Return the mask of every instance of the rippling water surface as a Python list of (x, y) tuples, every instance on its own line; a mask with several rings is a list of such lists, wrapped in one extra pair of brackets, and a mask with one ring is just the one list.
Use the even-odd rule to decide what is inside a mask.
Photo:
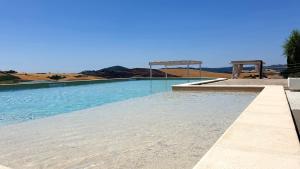
[(201, 81), (201, 79), (193, 79), (189, 80), (179, 79), (174, 80), (170, 79), (166, 80), (135, 80), (116, 82), (74, 86), (59, 87), (25, 90), (20, 90), (0, 91), (0, 125), (10, 124), (54, 115), (97, 106), (104, 104), (136, 97), (145, 96), (158, 92), (169, 91), (171, 90), (171, 85), (196, 81)]
[[(150, 169), (191, 169), (244, 109), (255, 97), (257, 93), (222, 93), (200, 92), (162, 92), (150, 95), (107, 104), (97, 107), (72, 113), (63, 114), (46, 118), (0, 127), (0, 163), (13, 168), (28, 169)], [(85, 94), (77, 95), (74, 90), (74, 97), (81, 97)], [(63, 91), (59, 91), (53, 91), (64, 95)], [(49, 98), (53, 98), (53, 93), (49, 93)], [(90, 98), (77, 98), (83, 101)], [(128, 90), (125, 85), (123, 90)], [(67, 98), (65, 104), (69, 103)], [(100, 92), (94, 89), (95, 93)]]

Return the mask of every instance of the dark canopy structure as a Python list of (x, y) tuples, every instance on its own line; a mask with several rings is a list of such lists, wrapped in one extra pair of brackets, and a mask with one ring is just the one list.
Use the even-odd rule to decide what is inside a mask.
[(235, 79), (239, 78), (241, 72), (242, 72), (244, 64), (245, 65), (254, 65), (255, 67), (255, 71), (259, 74), (259, 78), (262, 79), (263, 77), (263, 66), (264, 62), (261, 60), (241, 60), (237, 61), (231, 61), (232, 67), (232, 78)]

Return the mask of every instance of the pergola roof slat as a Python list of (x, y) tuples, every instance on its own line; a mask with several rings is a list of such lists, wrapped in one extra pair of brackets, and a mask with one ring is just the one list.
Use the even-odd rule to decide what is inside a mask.
[(237, 61), (231, 61), (231, 64), (243, 64), (245, 65), (250, 64), (248, 65), (254, 64), (263, 63), (263, 64), (265, 63), (261, 60), (241, 60)]
[[(166, 67), (168, 66), (183, 65), (187, 65), (187, 75), (189, 78), (189, 69), (190, 65), (195, 65), (195, 64), (199, 65), (199, 70), (200, 68), (199, 74), (201, 78), (201, 66), (202, 62), (201, 61), (191, 60), (179, 60), (177, 61), (155, 61), (149, 62), (150, 70), (150, 78), (152, 78), (152, 66), (157, 65), (162, 65)], [(167, 79), (167, 74), (165, 71), (165, 75)]]
[(149, 65), (161, 65), (168, 66), (183, 65), (189, 65), (198, 64), (202, 64), (202, 62), (201, 61), (191, 60), (182, 60), (180, 61), (157, 61), (149, 62)]

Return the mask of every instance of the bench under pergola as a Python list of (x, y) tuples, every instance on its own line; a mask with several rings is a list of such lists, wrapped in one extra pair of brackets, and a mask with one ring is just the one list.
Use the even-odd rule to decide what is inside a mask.
[(238, 61), (231, 61), (232, 67), (232, 79), (236, 79), (239, 78), (239, 77), (242, 72), (244, 65), (254, 65), (255, 67), (255, 71), (259, 74), (259, 78), (262, 79), (263, 77), (263, 66), (264, 62), (261, 60), (240, 60)]
[[(150, 70), (150, 78), (152, 78), (152, 66), (158, 65), (163, 66), (166, 68), (168, 68), (168, 66), (173, 66), (186, 65), (187, 67), (187, 75), (189, 78), (189, 74), (190, 72), (189, 71), (190, 65), (199, 65), (199, 75), (201, 78), (201, 66), (202, 62), (201, 61), (191, 60), (182, 60), (178, 61), (155, 61), (149, 62)], [(165, 75), (166, 79), (168, 77), (166, 72), (165, 71)]]

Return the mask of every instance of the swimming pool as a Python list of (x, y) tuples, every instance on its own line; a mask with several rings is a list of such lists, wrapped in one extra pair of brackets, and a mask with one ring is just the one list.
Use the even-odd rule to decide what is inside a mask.
[(226, 129), (239, 115), (252, 100), (256, 97), (256, 93), (228, 92), (171, 92), (157, 93), (142, 97), (133, 98), (122, 101), (105, 104), (100, 106), (71, 113), (67, 113), (11, 125), (0, 126), (0, 164), (13, 168), (30, 169), (77, 169), (81, 168), (98, 169), (191, 169), (216, 141)]
[(208, 78), (202, 79), (167, 79), (145, 80), (133, 80), (135, 79), (106, 83), (101, 83), (82, 85), (60, 87), (58, 86), (63, 84), (48, 84), (54, 86), (49, 88), (44, 88), (25, 90), (12, 90), (0, 91), (0, 125), (4, 125), (14, 123), (40, 118), (51, 116), (55, 115), (84, 109), (101, 105), (108, 103), (125, 100), (131, 98), (145, 96), (152, 94), (171, 90), (171, 86), (175, 84), (206, 80)]

